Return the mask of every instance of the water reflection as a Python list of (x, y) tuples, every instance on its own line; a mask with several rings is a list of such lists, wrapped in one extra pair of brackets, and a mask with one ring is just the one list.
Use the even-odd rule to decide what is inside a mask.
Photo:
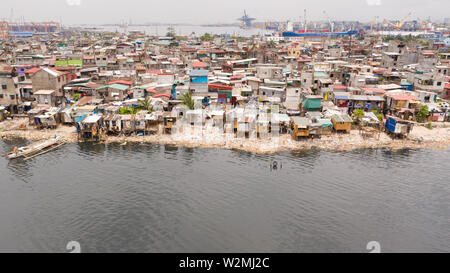
[[(151, 144), (110, 144), (77, 143), (65, 145), (54, 151), (25, 162), (0, 159), (1, 182), (0, 187), (0, 251), (56, 251), (72, 240), (79, 240), (87, 252), (259, 252), (366, 252), (365, 246), (369, 240), (381, 240), (383, 251), (450, 251), (448, 226), (450, 218), (448, 176), (450, 151), (365, 149), (348, 152), (339, 151), (335, 152), (311, 150), (301, 151), (288, 151), (267, 155), (232, 150), (193, 148)], [(6, 150), (24, 142), (2, 142), (1, 149)], [(25, 188), (22, 183), (7, 183), (16, 180), (28, 183)], [(422, 162), (428, 163), (425, 169)]]

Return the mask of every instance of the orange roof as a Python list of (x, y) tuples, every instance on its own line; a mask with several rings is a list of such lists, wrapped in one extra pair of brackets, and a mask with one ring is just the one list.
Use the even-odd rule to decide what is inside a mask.
[(192, 63), (192, 67), (195, 68), (205, 68), (208, 66), (204, 63), (199, 61), (195, 61)]
[(343, 85), (335, 85), (334, 84), (333, 89), (340, 90), (345, 90), (347, 87)]
[(129, 86), (133, 85), (133, 82), (129, 81), (121, 80), (115, 80), (117, 81), (113, 81), (108, 83), (109, 85), (114, 84), (118, 84), (129, 85)]
[(33, 74), (41, 70), (41, 68), (37, 67), (36, 68), (32, 68), (26, 71), (25, 74)]
[(151, 97), (156, 98), (164, 97), (171, 98), (171, 95), (169, 94), (158, 94)]
[(364, 91), (378, 93), (386, 93), (386, 90), (385, 89), (373, 88), (360, 88)]
[(418, 100), (415, 96), (409, 95), (392, 95), (392, 97), (391, 95), (392, 99), (397, 100)]

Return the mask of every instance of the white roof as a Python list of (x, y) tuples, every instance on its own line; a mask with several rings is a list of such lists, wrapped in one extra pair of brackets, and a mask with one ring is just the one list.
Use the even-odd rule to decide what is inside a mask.
[(91, 115), (93, 116), (89, 116), (85, 118), (82, 122), (85, 123), (96, 123), (99, 119), (100, 121), (101, 116), (99, 115)]

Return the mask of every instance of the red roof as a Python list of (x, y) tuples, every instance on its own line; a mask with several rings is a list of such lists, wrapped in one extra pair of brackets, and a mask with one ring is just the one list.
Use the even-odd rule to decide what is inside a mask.
[(225, 90), (232, 90), (232, 87), (231, 86), (216, 84), (209, 84), (208, 87), (210, 89)]
[(409, 95), (392, 95), (392, 97), (391, 95), (392, 99), (397, 100), (418, 100), (415, 96)]
[(446, 83), (445, 86), (446, 89), (450, 89), (450, 83)]
[(206, 68), (207, 66), (205, 63), (197, 61), (195, 61), (192, 63), (192, 67), (195, 68)]
[(32, 68), (26, 71), (25, 74), (33, 74), (41, 70), (42, 69), (38, 67), (36, 68)]
[(335, 85), (334, 84), (333, 89), (338, 90), (344, 90), (348, 87), (341, 85)]
[(162, 70), (160, 69), (150, 69), (145, 72), (148, 74), (157, 74), (155, 75), (162, 73)]
[(236, 76), (232, 76), (231, 75), (230, 80), (235, 80), (240, 79), (245, 77), (245, 75), (234, 75)]
[(147, 92), (153, 93), (157, 93), (157, 91), (151, 88), (146, 89)]
[(376, 93), (386, 93), (386, 90), (385, 89), (373, 88), (362, 88), (363, 91), (371, 92)]
[(156, 98), (164, 97), (171, 98), (171, 95), (169, 94), (158, 94), (151, 97)]
[(129, 81), (121, 80), (118, 80), (110, 82), (107, 84), (118, 84), (129, 85), (129, 86), (133, 85), (133, 82)]
[(381, 73), (382, 73), (388, 69), (380, 68), (379, 69), (375, 69), (373, 72), (378, 74)]

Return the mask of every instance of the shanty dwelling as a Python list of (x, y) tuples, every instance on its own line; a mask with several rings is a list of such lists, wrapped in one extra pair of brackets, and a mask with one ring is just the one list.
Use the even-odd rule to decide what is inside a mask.
[(263, 139), (267, 139), (269, 135), (270, 131), (270, 121), (267, 116), (268, 115), (259, 115), (259, 116), (256, 122), (256, 128), (257, 138)]
[(256, 114), (248, 113), (245, 114), (245, 115), (238, 120), (237, 137), (241, 137), (250, 138), (252, 133), (257, 131), (256, 130)]
[(55, 107), (56, 105), (57, 98), (56, 97), (56, 91), (54, 90), (40, 90), (33, 93), (36, 100), (37, 104), (50, 106)]
[(146, 115), (150, 112), (146, 111), (140, 111), (136, 113), (134, 120), (134, 130), (136, 133), (137, 134), (144, 134), (145, 136), (146, 130), (146, 118), (145, 120)]
[(309, 129), (309, 136), (313, 138), (320, 138), (320, 137), (322, 134), (322, 124), (317, 121), (319, 120), (315, 119), (314, 120), (310, 120)]
[(322, 118), (324, 116), (319, 112), (307, 112), (305, 116), (310, 120), (309, 129), (309, 133), (313, 138), (318, 137), (322, 134), (322, 122), (321, 124), (318, 120)]
[(103, 112), (105, 115), (118, 114), (119, 114), (120, 108), (122, 107), (114, 105), (110, 105), (105, 107)]
[(122, 129), (122, 133), (128, 135), (132, 134), (135, 130), (134, 125), (135, 115), (121, 115)]
[(189, 124), (193, 126), (196, 125), (200, 126), (204, 125), (206, 116), (203, 114), (203, 110), (201, 109), (197, 109), (195, 110), (190, 110), (186, 111), (186, 117)]
[(84, 105), (86, 106), (73, 107), (72, 114), (72, 118), (73, 116), (74, 120), (80, 119), (87, 116), (95, 114), (97, 114), (98, 110), (98, 106), (94, 105)]
[(386, 132), (395, 138), (403, 138), (407, 136), (412, 131), (413, 127), (413, 123), (408, 121), (403, 120), (399, 118), (391, 116), (387, 116), (385, 126)]
[(50, 110), (49, 111), (37, 116), (35, 116), (35, 125), (37, 129), (56, 129), (57, 125), (61, 123), (61, 119), (59, 113), (60, 109), (55, 107), (54, 108), (50, 108)]
[(29, 125), (35, 125), (39, 124), (39, 121), (35, 119), (36, 117), (41, 115), (48, 111), (49, 109), (49, 107), (41, 107), (43, 106), (34, 108), (27, 112), (27, 113), (29, 120)]
[(364, 109), (365, 111), (369, 111), (376, 110), (380, 112), (384, 111), (384, 104), (385, 100), (383, 97), (379, 96), (375, 96), (355, 95), (351, 95), (349, 99), (349, 110), (352, 111), (355, 109)]
[(174, 127), (175, 129), (175, 124), (177, 120), (177, 118), (170, 113), (165, 113), (163, 117), (164, 130), (164, 134), (172, 134)]
[(224, 131), (225, 127), (224, 126), (226, 122), (226, 116), (224, 111), (222, 110), (212, 110), (210, 114), (211, 117), (213, 122), (213, 126), (219, 128), (219, 129)]
[(418, 97), (416, 97), (412, 95), (402, 94), (403, 95), (397, 94), (387, 94), (386, 99), (386, 107), (390, 112), (394, 113), (406, 108), (410, 108), (410, 104), (415, 102), (419, 102), (417, 98)]
[(335, 106), (337, 106), (337, 107), (345, 110), (346, 111), (347, 111), (350, 99), (350, 95), (352, 95), (348, 92), (334, 92), (332, 95), (332, 100)]
[(348, 114), (341, 114), (339, 115), (337, 114), (332, 116), (331, 120), (333, 124), (334, 130), (337, 132), (345, 132), (350, 135), (352, 123), (353, 121)]
[(0, 66), (0, 106), (4, 106), (12, 113), (17, 113), (17, 106), (19, 103), (19, 99), (17, 85), (17, 72), (15, 68), (7, 66)]
[(128, 85), (120, 84), (112, 84), (103, 86), (97, 88), (97, 97), (103, 99), (108, 102), (119, 101), (123, 101), (128, 94), (127, 90), (128, 91), (130, 87)]
[(122, 128), (121, 115), (117, 114), (108, 114), (104, 119), (105, 129), (108, 135), (119, 135), (122, 130)]
[(146, 132), (152, 134), (158, 134), (160, 131), (160, 126), (162, 122), (160, 121), (162, 121), (159, 117), (157, 113), (153, 112), (145, 115), (146, 128), (145, 129)]
[(320, 111), (322, 110), (322, 98), (321, 96), (313, 95), (304, 95), (306, 94), (302, 95), (302, 107), (301, 111), (305, 113), (307, 112)]
[(73, 114), (73, 107), (71, 106), (69, 106), (62, 110), (61, 111), (61, 123), (66, 124), (72, 124), (74, 123)]
[(333, 131), (333, 124), (331, 119), (327, 118), (321, 118), (317, 119), (317, 122), (321, 124), (321, 135), (331, 135)]
[(235, 108), (231, 110), (226, 112), (226, 118), (227, 124), (230, 124), (230, 130), (231, 128), (233, 133), (237, 133), (238, 129), (239, 118), (240, 119), (244, 117), (244, 109), (242, 108)]
[(87, 117), (86, 117), (78, 122), (77, 123), (77, 128), (78, 138), (79, 140), (88, 141), (100, 141), (103, 135), (103, 119), (101, 115), (92, 115)]
[(290, 126), (292, 139), (297, 140), (304, 137), (309, 137), (310, 133), (309, 132), (309, 119), (305, 117), (300, 117), (294, 116), (296, 117), (291, 117), (291, 122)]
[[(272, 113), (271, 116), (270, 125), (274, 124), (278, 124), (280, 134), (284, 134), (288, 133), (288, 130), (290, 123), (291, 120), (287, 114), (276, 113)], [(271, 126), (270, 126), (269, 130), (271, 133), (272, 129)]]

